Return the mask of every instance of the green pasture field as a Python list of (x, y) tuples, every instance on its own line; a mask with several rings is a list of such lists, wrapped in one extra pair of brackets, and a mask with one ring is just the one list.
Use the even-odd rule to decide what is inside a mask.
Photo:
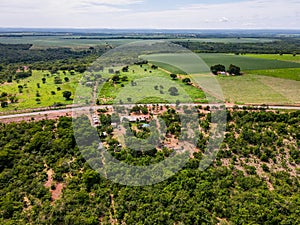
[[(194, 102), (203, 103), (207, 102), (204, 92), (197, 88), (183, 83), (180, 79), (172, 80), (169, 74), (161, 70), (152, 70), (150, 65), (144, 65), (142, 67), (134, 65), (129, 67), (129, 72), (121, 72), (120, 77), (127, 76), (128, 80), (114, 84), (112, 81), (105, 83), (101, 89), (98, 97), (101, 104), (117, 104), (121, 103), (132, 104), (138, 103), (142, 104), (161, 103), (176, 103), (177, 100), (188, 103)], [(178, 95), (174, 96), (170, 95), (168, 89), (175, 86), (178, 90)], [(132, 81), (137, 84), (132, 85)]]
[(261, 75), (266, 76), (275, 77), (279, 78), (292, 80), (299, 81), (300, 81), (300, 68), (288, 68), (284, 69), (277, 69), (261, 70), (257, 70), (249, 71), (249, 74)]
[[(170, 53), (156, 54), (144, 55), (140, 56), (140, 57), (149, 61), (154, 64), (158, 64), (160, 63), (163, 67), (161, 68), (168, 70), (170, 66), (173, 67), (178, 68), (178, 69), (183, 71), (188, 74), (206, 73), (210, 71), (209, 67), (198, 55), (191, 52), (192, 53)], [(172, 70), (174, 71), (170, 71), (170, 72), (174, 72), (177, 70)], [(167, 67), (164, 66), (167, 65)]]
[(245, 56), (250, 57), (264, 59), (278, 60), (283, 61), (297, 62), (300, 63), (300, 55), (295, 55), (295, 56), (292, 54), (282, 54), (284, 55), (276, 54), (248, 54)]
[[(176, 54), (162, 54), (144, 55), (140, 57), (146, 59), (155, 64), (162, 63), (162, 67), (165, 69), (169, 69), (167, 65), (167, 67), (163, 64), (168, 64), (186, 72), (189, 74), (194, 74), (201, 73), (209, 71), (210, 66), (218, 64), (223, 64), (228, 68), (230, 64), (233, 64), (240, 67), (242, 71), (257, 70), (281, 69), (286, 68), (300, 68), (300, 63), (291, 62), (283, 61), (268, 59), (263, 59), (257, 58), (238, 55), (229, 54), (209, 53), (202, 53), (196, 55), (192, 53), (180, 53)], [(172, 70), (171, 72), (176, 72), (176, 70)], [(199, 58), (196, 57), (199, 56)]]
[(186, 72), (181, 69), (178, 68), (169, 64), (160, 62), (150, 61), (150, 63), (154, 64), (159, 67), (170, 72), (170, 73), (177, 74), (186, 74)]
[[(0, 111), (7, 111), (27, 109), (46, 107), (52, 106), (55, 103), (61, 103), (67, 105), (72, 104), (72, 100), (66, 101), (63, 95), (63, 91), (71, 91), (72, 93), (71, 99), (74, 97), (74, 92), (82, 75), (78, 74), (71, 75), (68, 71), (65, 76), (61, 71), (57, 74), (52, 75), (47, 71), (38, 71), (34, 70), (32, 76), (18, 81), (14, 81), (11, 83), (5, 83), (0, 85), (0, 93), (5, 92), (10, 95), (16, 95), (18, 101), (17, 103), (9, 104), (7, 108), (0, 108)], [(62, 79), (63, 83), (61, 84), (55, 84), (54, 79), (57, 75)], [(19, 93), (18, 85), (23, 85), (23, 93)], [(42, 78), (46, 77), (46, 83), (43, 85)], [(69, 77), (69, 82), (65, 82), (64, 77)], [(36, 99), (38, 98), (41, 100), (39, 105)], [(40, 88), (36, 87), (38, 82), (40, 84)], [(37, 97), (37, 92), (39, 92), (40, 97)], [(59, 86), (61, 89), (59, 92), (57, 89)], [(55, 95), (50, 94), (54, 90)], [(46, 75), (49, 74), (49, 76)]]

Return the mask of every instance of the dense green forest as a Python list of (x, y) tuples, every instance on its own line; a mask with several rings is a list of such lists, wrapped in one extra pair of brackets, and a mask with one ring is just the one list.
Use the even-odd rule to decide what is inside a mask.
[(80, 50), (73, 50), (69, 48), (59, 48), (37, 49), (31, 49), (32, 44), (0, 44), (0, 63), (8, 64), (11, 63), (30, 63), (42, 61), (60, 60), (72, 58), (76, 58), (76, 59), (85, 57), (85, 56), (93, 54), (100, 55), (104, 52), (106, 46), (92, 47), (90, 49)]
[(25, 66), (33, 70), (48, 70), (53, 73), (55, 73), (60, 70), (69, 70), (69, 71), (73, 70), (77, 72), (83, 73), (91, 63), (103, 54), (106, 50), (106, 46), (90, 47), (89, 49), (79, 50), (74, 50), (67, 48), (63, 48), (35, 49), (31, 49), (32, 45), (30, 44), (0, 44), (0, 82), (10, 82), (14, 79), (19, 79), (18, 75), (21, 75), (16, 73), (17, 70)]
[[(198, 169), (207, 141), (204, 128), (197, 145), (201, 151), (195, 154), (179, 173), (163, 182), (152, 186), (132, 187), (115, 184), (101, 176), (90, 168), (79, 151), (74, 138), (71, 118), (62, 117), (57, 121), (53, 120), (25, 123), (0, 124), (0, 224), (7, 224), (197, 224), (300, 224), (300, 185), (299, 181), (300, 145), (300, 112), (273, 112), (250, 110), (236, 110), (227, 113), (228, 120), (226, 136), (216, 160), (205, 172)], [(157, 159), (168, 156), (167, 152), (158, 152), (146, 156), (134, 155), (131, 151), (124, 149), (118, 153), (120, 159), (135, 162), (148, 158)], [(210, 115), (198, 113), (201, 127), (208, 128), (210, 124)], [(100, 118), (103, 125), (98, 128), (99, 132), (109, 128), (110, 118), (102, 114)], [(106, 139), (111, 146), (117, 146), (110, 135)], [(62, 189), (61, 197), (52, 194)], [(45, 185), (51, 174), (50, 187)]]

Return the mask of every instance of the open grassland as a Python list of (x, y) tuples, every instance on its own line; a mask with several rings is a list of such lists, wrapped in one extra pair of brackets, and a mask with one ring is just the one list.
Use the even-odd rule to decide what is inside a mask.
[(279, 78), (292, 80), (299, 81), (300, 81), (300, 68), (288, 68), (284, 69), (276, 69), (260, 70), (248, 71), (249, 74), (251, 74), (267, 76)]
[[(129, 66), (129, 72), (121, 72), (120, 78), (126, 76), (128, 81), (122, 81), (115, 83), (111, 80), (105, 83), (100, 91), (99, 98), (101, 104), (125, 103), (129, 104), (140, 103), (174, 103), (177, 101), (190, 103), (195, 102), (203, 103), (207, 101), (205, 95), (200, 89), (183, 83), (180, 79), (172, 80), (169, 74), (159, 69), (154, 70), (148, 65), (143, 65), (142, 67), (138, 66)], [(169, 89), (174, 86), (179, 92), (175, 95), (171, 95)]]
[(248, 103), (249, 104), (253, 103), (260, 104), (299, 104), (300, 102), (299, 92), (300, 88), (300, 82), (298, 81), (287, 80), (278, 78), (264, 76), (254, 75), (243, 75), (245, 76), (231, 77), (217, 77), (218, 81), (222, 88), (225, 98), (227, 102), (244, 104)]
[(276, 54), (248, 54), (245, 56), (250, 57), (264, 59), (278, 60), (283, 61), (297, 62), (300, 63), (300, 55), (295, 55), (295, 56), (292, 54), (282, 54), (284, 55)]
[[(9, 104), (7, 108), (0, 108), (0, 111), (7, 111), (27, 109), (34, 108), (46, 107), (51, 106), (56, 103), (67, 104), (72, 104), (72, 100), (66, 101), (63, 95), (63, 91), (71, 91), (72, 93), (71, 99), (81, 77), (81, 74), (76, 74), (72, 75), (68, 72), (65, 74), (62, 72), (52, 75), (47, 71), (33, 71), (32, 76), (18, 81), (14, 81), (10, 83), (1, 84), (0, 89), (0, 93), (6, 92), (9, 95), (16, 95), (17, 99), (18, 99), (17, 103)], [(55, 76), (61, 78), (63, 84), (55, 84), (54, 80)], [(46, 78), (46, 82), (44, 85), (41, 79)], [(64, 79), (66, 76), (69, 80), (67, 83)], [(23, 87), (20, 94), (19, 86)], [(38, 83), (41, 86), (38, 89)], [(62, 90), (58, 90), (59, 87)], [(37, 101), (38, 98), (41, 101)]]

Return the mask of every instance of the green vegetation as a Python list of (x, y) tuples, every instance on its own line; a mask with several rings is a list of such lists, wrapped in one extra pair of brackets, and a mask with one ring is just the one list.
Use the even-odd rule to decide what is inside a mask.
[(73, 38), (73, 39), (68, 36), (24, 36), (14, 37), (6, 36), (2, 36), (1, 39), (1, 43), (8, 44), (30, 44), (32, 45), (32, 49), (37, 49), (60, 48), (84, 49), (88, 49), (89, 47), (93, 47), (101, 45), (104, 46), (108, 45), (117, 46), (121, 45), (126, 44), (133, 41), (132, 39), (125, 39), (121, 40), (115, 39), (105, 39), (101, 40), (93, 39), (85, 39)]
[[(253, 43), (259, 44), (257, 43), (269, 43), (277, 41), (275, 40), (277, 39), (267, 38), (219, 38), (215, 37), (217, 38), (194, 38), (184, 39), (180, 39), (180, 42), (187, 42), (206, 43), (228, 43), (226, 44), (235, 43), (242, 43), (246, 44)], [(177, 42), (179, 41), (178, 38), (176, 39), (172, 39), (172, 41)]]
[[(207, 142), (206, 134), (201, 132), (197, 145), (200, 150), (176, 175), (161, 183), (155, 185), (142, 187), (131, 187), (112, 183), (91, 169), (77, 148), (73, 134), (72, 118), (60, 118), (59, 122), (53, 121), (44, 121), (27, 123), (0, 125), (1, 150), (0, 159), (0, 224), (100, 224), (124, 223), (129, 224), (253, 224), (299, 224), (299, 193), (300, 189), (298, 164), (300, 159), (298, 154), (300, 133), (298, 127), (300, 120), (300, 112), (279, 113), (252, 110), (228, 112), (228, 125), (226, 137), (215, 162), (205, 171), (199, 170), (198, 166)], [(143, 165), (160, 161), (169, 156), (172, 150), (168, 149), (140, 154), (124, 147), (120, 149), (112, 133), (102, 139), (110, 145), (108, 150), (115, 158), (130, 164)], [(97, 127), (99, 132), (109, 129), (109, 116), (101, 115), (102, 126)], [(200, 115), (200, 125), (209, 124), (209, 116)], [(168, 113), (163, 116), (167, 120), (173, 115)]]
[[(0, 93), (8, 93), (8, 97), (6, 101), (9, 102), (8, 107), (2, 108), (1, 107), (0, 111), (11, 111), (16, 110), (37, 108), (44, 107), (52, 106), (57, 103), (64, 104), (72, 104), (72, 101), (65, 99), (63, 95), (63, 91), (69, 91), (73, 94), (75, 90), (81, 77), (81, 74), (72, 72), (72, 76), (70, 72), (57, 71), (59, 72), (52, 74), (48, 71), (38, 71), (34, 70), (31, 76), (27, 78), (0, 85)], [(15, 100), (13, 102), (8, 98), (14, 96)], [(68, 77), (69, 81), (67, 82), (62, 78)], [(36, 85), (39, 84), (40, 88)], [(42, 83), (44, 79), (45, 83)]]
[(195, 42), (188, 40), (183, 41), (179, 40), (173, 42), (193, 51), (199, 53), (223, 53), (246, 54), (250, 53), (255, 54), (300, 54), (300, 46), (299, 48), (300, 39), (296, 37), (290, 37), (288, 38), (278, 38), (272, 42), (263, 42), (259, 43), (251, 42), (246, 43), (230, 42), (225, 41), (221, 42), (213, 42), (215, 41), (207, 42)]
[[(127, 37), (114, 35), (116, 36), (100, 34), (96, 36), (86, 35), (75, 36), (59, 35), (55, 36), (55, 35), (48, 36), (44, 35), (40, 36), (36, 35), (21, 35), (23, 34), (15, 35), (10, 35), (9, 34), (1, 36), (1, 43), (8, 44), (32, 44), (34, 49), (59, 48), (72, 48), (77, 49), (84, 48), (88, 48), (92, 46), (106, 45), (117, 46), (129, 43), (138, 40), (156, 40), (161, 38), (162, 40), (167, 39), (171, 41), (178, 41), (178, 39), (173, 39), (172, 35), (162, 35), (152, 34), (145, 36), (128, 35)], [(229, 43), (257, 43), (272, 42), (277, 39), (265, 38), (201, 38), (193, 38), (191, 39), (181, 39), (181, 41), (206, 42)]]
[[(207, 64), (199, 57), (195, 54), (191, 53), (165, 53), (163, 54), (157, 54), (145, 55), (139, 56), (142, 58), (154, 63), (155, 64), (163, 66), (167, 65), (166, 66), (168, 67), (161, 67), (167, 70), (171, 67), (173, 67), (178, 68), (188, 74), (201, 73), (209, 72), (210, 70)], [(171, 68), (173, 70), (169, 71), (173, 73), (177, 71), (175, 71)]]
[[(267, 59), (262, 59), (253, 57), (249, 57), (242, 55), (225, 54), (209, 53), (204, 53), (198, 54), (199, 59), (194, 55), (192, 53), (188, 54), (154, 54), (152, 55), (140, 56), (156, 64), (159, 64), (156, 62), (164, 62), (160, 65), (165, 69), (168, 70), (169, 65), (173, 67), (177, 67), (189, 73), (199, 73), (208, 72), (210, 67), (217, 64), (221, 64), (226, 66), (228, 68), (232, 64), (236, 65), (240, 67), (242, 71), (253, 70), (275, 69), (290, 68), (300, 68), (300, 63), (282, 61)], [(168, 64), (166, 68), (164, 64)], [(175, 71), (171, 70), (172, 74)]]
[(288, 68), (286, 69), (277, 69), (261, 70), (257, 70), (249, 71), (249, 74), (253, 74), (267, 76), (279, 78), (292, 80), (299, 81), (300, 81), (300, 68)]
[(32, 49), (32, 44), (13, 44), (9, 45), (0, 43), (0, 63), (30, 63), (48, 61), (61, 60), (65, 60), (73, 58), (78, 59), (86, 57), (92, 55), (101, 55), (105, 50), (105, 46), (99, 46), (94, 48), (81, 50), (74, 50), (67, 48), (43, 49), (42, 50), (38, 49)]
[(227, 102), (247, 104), (245, 103), (253, 104), (257, 103), (264, 104), (292, 104), (299, 103), (300, 99), (299, 94), (300, 82), (296, 81), (257, 75), (248, 74), (244, 74), (243, 76), (232, 77), (228, 77), (218, 76), (217, 79), (221, 86), (226, 100)]
[[(227, 101), (232, 103), (289, 104), (300, 104), (300, 72), (300, 38), (269, 36), (261, 33), (262, 38), (249, 38), (249, 33), (237, 38), (235, 34), (179, 34), (134, 34), (114, 35), (110, 34), (42, 35), (17, 33), (0, 35), (0, 111), (11, 111), (71, 104), (76, 96), (75, 103), (94, 104), (131, 104), (135, 105), (128, 113), (123, 106), (116, 107), (133, 121), (122, 126), (119, 115), (107, 108), (93, 112), (93, 120), (96, 127), (91, 127), (91, 118), (84, 116), (38, 121), (33, 117), (31, 122), (0, 124), (0, 224), (58, 224), (87, 225), (110, 224), (266, 224), (300, 224), (299, 210), (300, 206), (300, 129), (300, 111), (279, 111), (255, 108), (250, 106), (240, 110), (236, 107), (226, 112), (227, 124), (225, 136), (215, 160), (205, 171), (200, 171), (199, 166), (209, 143), (210, 132), (218, 133), (218, 129), (210, 130), (213, 112), (216, 108), (197, 106), (195, 116), (196, 127), (182, 126), (191, 116), (191, 109), (184, 105), (180, 111), (185, 113), (180, 117), (175, 108), (160, 105), (156, 103), (175, 103), (178, 110), (180, 103), (207, 103), (205, 93), (196, 85), (209, 85), (210, 95), (218, 97), (218, 82)], [(103, 177), (91, 168), (90, 164), (99, 165), (100, 172), (106, 162), (97, 158), (104, 147), (112, 157), (129, 165), (141, 166), (152, 165), (170, 158), (174, 154), (188, 148), (189, 142), (180, 143), (180, 136), (189, 136), (193, 130), (198, 138), (191, 152), (186, 152), (188, 161), (178, 173), (160, 183), (150, 186), (134, 187), (117, 184)], [(183, 46), (198, 54), (189, 53), (167, 54), (153, 54), (140, 56), (147, 61), (123, 67), (113, 66), (106, 68), (102, 65), (94, 66), (95, 71), (87, 70), (91, 64), (106, 51), (119, 45), (137, 40), (154, 40), (167, 39)], [(210, 74), (210, 66), (221, 64), (235, 74), (241, 69), (243, 76), (214, 76)], [(172, 161), (172, 168), (165, 167), (161, 170), (165, 175), (172, 174), (179, 161)], [(133, 56), (116, 53), (120, 64), (129, 61)], [(124, 168), (119, 176), (126, 181), (129, 168)], [(140, 174), (145, 182), (158, 174)], [(156, 129), (158, 125), (166, 134), (166, 138), (159, 134)], [(114, 165), (105, 172), (113, 173), (118, 170)], [(121, 136), (129, 131), (134, 134), (127, 139)], [(97, 140), (90, 142), (91, 132), (95, 132)], [(76, 143), (86, 143), (87, 148), (79, 148)], [(149, 144), (153, 140), (160, 140), (155, 147)], [(74, 129), (75, 124), (80, 124), (82, 129)], [(91, 103), (91, 95), (99, 97)], [(79, 84), (83, 87), (74, 93)], [(98, 95), (94, 87), (98, 83)], [(142, 151), (136, 151), (133, 147), (138, 147)], [(100, 138), (103, 145), (99, 145)]]
[(251, 57), (265, 59), (277, 60), (284, 61), (296, 62), (300, 63), (300, 55), (298, 55), (294, 53), (295, 54), (247, 54), (247, 57)]
[(240, 67), (242, 71), (253, 70), (275, 69), (288, 68), (300, 68), (300, 64), (298, 63), (281, 61), (268, 59), (263, 59), (241, 55), (225, 54), (209, 54), (203, 53), (198, 55), (210, 66), (217, 64), (222, 64), (226, 66), (227, 68), (231, 65), (229, 64), (234, 64)]
[[(120, 72), (120, 75), (110, 75), (111, 79), (103, 85), (99, 94), (100, 104), (125, 103), (133, 104), (134, 103), (174, 103), (178, 100), (181, 102), (206, 102), (206, 98), (203, 92), (199, 89), (190, 85), (187, 85), (179, 79), (172, 79), (168, 73), (158, 69), (152, 69), (152, 66), (145, 64), (141, 66), (129, 66), (129, 72)], [(172, 87), (176, 87), (179, 91), (177, 95), (170, 94), (169, 89)], [(121, 79), (126, 76), (125, 80)], [(102, 76), (109, 76), (108, 74)], [(118, 77), (118, 79), (112, 80)]]
[(150, 63), (154, 64), (160, 67), (160, 68), (164, 68), (163, 69), (175, 74), (186, 74), (186, 72), (181, 69), (178, 68), (172, 65), (165, 63), (154, 61), (150, 61)]

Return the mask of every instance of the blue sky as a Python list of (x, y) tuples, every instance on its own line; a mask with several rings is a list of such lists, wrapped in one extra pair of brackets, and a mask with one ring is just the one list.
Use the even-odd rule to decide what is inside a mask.
[(259, 28), (266, 29), (275, 29), (279, 28), (294, 29), (300, 29), (300, 0), (197, 0), (94, 0), (0, 0), (0, 27), (46, 27), (93, 28), (150, 28), (189, 29), (235, 29), (239, 28), (248, 29), (255, 29)]

